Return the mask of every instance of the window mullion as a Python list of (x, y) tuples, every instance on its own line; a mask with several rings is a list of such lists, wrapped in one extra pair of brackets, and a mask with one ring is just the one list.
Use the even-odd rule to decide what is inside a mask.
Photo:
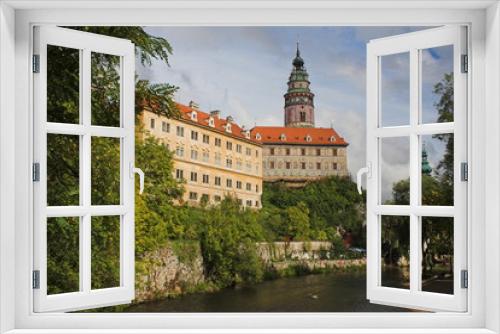
[(419, 69), (419, 57), (417, 48), (410, 51), (410, 144), (410, 211), (411, 209), (410, 220), (410, 290), (414, 292), (420, 290), (421, 281), (420, 268), (421, 259), (420, 240), (419, 238), (421, 227), (419, 223), (420, 219), (413, 210), (420, 204), (420, 182), (419, 145), (419, 140), (417, 130), (419, 119), (419, 110), (420, 88), (419, 80), (420, 76)]
[[(81, 149), (81, 169), (80, 190), (82, 198), (81, 205), (88, 209), (91, 205), (91, 135), (88, 130), (91, 124), (91, 54), (89, 49), (83, 49), (81, 59), (81, 84), (80, 88), (81, 104), (81, 115), (82, 123), (86, 131), (81, 137), (82, 142)], [(81, 220), (80, 237), (80, 279), (82, 291), (87, 292), (91, 291), (91, 218), (89, 209), (84, 214), (80, 219)]]

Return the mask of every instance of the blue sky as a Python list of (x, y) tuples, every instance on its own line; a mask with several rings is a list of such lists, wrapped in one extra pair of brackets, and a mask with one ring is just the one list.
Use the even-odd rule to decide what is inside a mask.
[[(155, 82), (167, 82), (180, 87), (175, 100), (186, 104), (191, 100), (198, 102), (202, 110), (220, 109), (223, 116), (232, 115), (238, 123), (250, 127), (256, 125), (283, 125), (283, 95), (286, 91), (286, 83), (291, 70), (297, 39), (300, 43), (301, 53), (310, 76), (311, 88), (315, 95), (316, 126), (327, 127), (333, 126), (351, 144), (348, 148), (349, 170), (353, 174), (365, 164), (365, 127), (366, 43), (372, 39), (418, 30), (410, 27), (146, 27), (147, 31), (152, 35), (165, 37), (173, 46), (173, 54), (170, 58), (170, 67), (157, 61), (147, 69), (138, 64), (139, 77)], [(405, 93), (405, 63), (403, 59), (387, 60), (386, 86), (389, 94), (397, 97), (388, 104), (385, 118), (396, 121), (406, 118), (403, 114), (406, 107)], [(450, 65), (449, 49), (437, 49), (423, 54), (423, 63), (429, 65), (424, 77), (423, 91), (429, 93), (433, 84)], [(391, 161), (389, 156), (387, 162), (395, 171), (388, 183), (405, 174), (405, 164), (398, 160)], [(430, 120), (434, 118), (432, 106), (436, 97), (426, 93), (423, 104)], [(443, 152), (430, 142), (427, 146), (431, 163)], [(404, 154), (402, 146), (399, 153)]]

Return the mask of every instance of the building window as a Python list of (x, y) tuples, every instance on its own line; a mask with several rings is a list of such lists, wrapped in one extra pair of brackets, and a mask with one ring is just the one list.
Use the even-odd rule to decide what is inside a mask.
[(203, 203), (208, 203), (210, 199), (210, 196), (207, 194), (202, 194), (200, 201)]
[(214, 182), (216, 186), (220, 186), (221, 184), (221, 177), (216, 176)]
[(270, 148), (270, 155), (275, 155), (275, 149), (274, 148)]
[(208, 184), (209, 182), (209, 175), (205, 174), (204, 173), (202, 177), (203, 183)]
[(251, 148), (247, 147), (246, 150), (246, 155), (249, 156), (251, 155)]
[(236, 184), (236, 188), (238, 189), (242, 189), (242, 182), (241, 181), (237, 181)]
[(197, 200), (197, 198), (198, 196), (196, 192), (189, 192), (189, 199), (192, 200)]
[(238, 198), (237, 200), (239, 205), (241, 206), (243, 203), (242, 199)]
[(196, 150), (191, 150), (191, 159), (196, 160), (198, 159), (198, 151)]
[(191, 172), (190, 176), (190, 180), (193, 182), (197, 182), (197, 173), (195, 172)]
[(238, 153), (242, 153), (242, 146), (239, 144), (237, 144), (236, 147), (236, 152)]
[(203, 143), (208, 144), (209, 144), (209, 135), (203, 134)]
[(334, 147), (332, 154), (333, 156), (337, 156), (338, 154), (338, 150), (335, 148)]
[(257, 149), (255, 152), (255, 156), (258, 157), (259, 157), (259, 152)]
[(306, 150), (307, 149), (303, 148), (301, 150), (301, 155), (304, 156), (306, 155)]
[(170, 131), (170, 123), (164, 122), (163, 120), (162, 125), (162, 131), (165, 132), (169, 133)]
[(209, 160), (209, 153), (208, 151), (204, 151), (203, 154), (202, 158), (203, 162), (208, 162)]
[(232, 159), (228, 158), (226, 160), (226, 167), (228, 168), (232, 168)]
[(216, 152), (215, 155), (215, 164), (220, 165), (221, 165), (221, 154)]
[(337, 167), (337, 163), (334, 162), (332, 165), (333, 170), (337, 170), (338, 165)]
[(179, 169), (176, 169), (176, 179), (178, 180), (182, 180), (184, 178), (183, 174), (183, 170)]
[(150, 119), (150, 128), (153, 129), (155, 128), (155, 119)]
[(221, 201), (221, 196), (217, 195), (214, 195), (214, 201), (219, 202)]
[(251, 183), (246, 183), (246, 189), (247, 191), (251, 191)]
[(251, 207), (252, 205), (252, 201), (251, 200), (247, 200), (246, 202), (246, 206)]
[(221, 138), (215, 138), (215, 146), (220, 147), (221, 147)]
[(250, 162), (246, 162), (246, 169), (247, 171), (251, 171), (251, 163)]
[(321, 155), (321, 149), (316, 149), (316, 155), (319, 156)]
[(291, 152), (290, 148), (286, 148), (286, 155), (290, 155), (291, 153)]
[(287, 162), (285, 163), (286, 169), (291, 169), (291, 163), (290, 162)]
[(259, 201), (256, 201), (255, 203), (255, 207), (257, 207), (258, 208), (260, 204), (259, 205)]
[(229, 140), (226, 144), (226, 149), (228, 150), (232, 150), (232, 142), (229, 142)]
[(306, 122), (306, 113), (302, 111), (300, 113), (300, 122)]
[(321, 168), (321, 163), (317, 162), (319, 163), (316, 163), (316, 167), (319, 171)]
[(176, 150), (176, 155), (180, 157), (183, 157), (184, 155), (184, 148), (182, 147), (177, 147)]
[(191, 139), (197, 141), (198, 139), (198, 132), (196, 131), (191, 131)]
[(301, 164), (301, 169), (305, 169), (304, 170), (306, 169), (306, 164), (307, 163), (303, 162)]
[(242, 162), (238, 160), (236, 163), (236, 169), (238, 170), (242, 170)]
[(269, 163), (270, 169), (274, 169), (275, 167), (275, 162), (274, 161), (270, 161)]
[(257, 183), (256, 188), (256, 192), (259, 193), (259, 186)]
[(176, 128), (176, 132), (177, 136), (182, 137), (184, 137), (184, 128), (180, 126), (177, 126)]
[(227, 179), (226, 182), (226, 187), (228, 188), (232, 188), (232, 179)]

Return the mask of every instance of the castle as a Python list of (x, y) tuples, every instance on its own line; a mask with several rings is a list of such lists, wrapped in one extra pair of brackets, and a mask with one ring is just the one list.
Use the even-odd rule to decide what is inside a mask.
[(314, 95), (310, 88), (309, 75), (304, 65), (304, 61), (300, 55), (299, 45), (297, 44), (296, 56), (293, 60), (293, 68), (288, 81), (288, 89), (284, 97), (285, 101), (284, 110), (284, 126), (257, 126), (251, 129), (251, 138), (262, 145), (263, 163), (263, 180), (269, 182), (277, 182), (282, 181), (291, 186), (301, 186), (307, 182), (329, 176), (348, 176), (347, 161), (347, 149), (348, 143), (332, 128), (315, 127), (315, 118)]

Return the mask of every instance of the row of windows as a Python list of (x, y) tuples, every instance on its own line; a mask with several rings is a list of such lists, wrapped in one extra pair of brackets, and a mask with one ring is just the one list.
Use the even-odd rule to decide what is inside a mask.
[[(198, 193), (196, 192), (189, 192), (189, 200), (198, 200)], [(210, 200), (210, 195), (208, 194), (203, 194), (200, 196), (200, 200), (205, 202), (209, 202)], [(212, 199), (216, 202), (220, 202), (222, 199), (220, 195), (214, 195)], [(246, 200), (245, 203), (247, 207), (252, 207), (254, 203), (252, 200)], [(243, 200), (238, 198), (238, 203), (243, 206)], [(255, 207), (259, 207), (260, 204), (259, 201), (255, 201)]]
[[(215, 151), (214, 158), (215, 164), (220, 165), (222, 164), (221, 154)], [(180, 157), (184, 157), (184, 149), (182, 146), (178, 146), (175, 151), (176, 156)], [(199, 155), (197, 150), (191, 150), (190, 156), (192, 160), (199, 160)], [(209, 152), (203, 150), (201, 158), (203, 162), (209, 162)], [(233, 158), (226, 158), (225, 166), (228, 168), (233, 168)], [(243, 170), (243, 162), (240, 160), (236, 160), (235, 168), (238, 170)], [(245, 168), (249, 173), (253, 167), (250, 161), (245, 162)], [(255, 167), (256, 174), (260, 171), (258, 163)]]
[[(170, 123), (162, 121), (162, 131), (170, 134)], [(184, 127), (180, 126), (176, 126), (176, 135), (180, 137), (184, 137)], [(191, 130), (191, 140), (195, 141), (199, 141), (199, 134), (197, 131)], [(202, 134), (201, 138), (203, 143), (210, 144), (210, 136), (206, 134)], [(214, 145), (218, 147), (222, 147), (222, 142), (221, 138), (216, 137), (214, 140)], [(243, 146), (240, 144), (236, 144), (235, 149), (237, 153), (243, 153)], [(233, 143), (227, 140), (226, 145), (226, 150), (233, 150)], [(248, 157), (252, 155), (252, 151), (250, 147), (245, 147), (245, 153)], [(150, 121), (150, 128), (153, 129), (155, 128), (155, 119), (151, 118)], [(259, 151), (255, 149), (255, 156), (258, 157), (259, 155)]]
[[(184, 179), (184, 171), (181, 169), (176, 169), (176, 179), (180, 180)], [(210, 175), (206, 174), (202, 174), (201, 180), (203, 184), (210, 184)], [(190, 172), (190, 182), (198, 182), (198, 172)], [(222, 182), (222, 178), (218, 176), (214, 176), (214, 186), (221, 186)], [(233, 179), (227, 178), (225, 184), (227, 188), (233, 188)], [(243, 189), (243, 181), (235, 181), (235, 185), (237, 189)], [(245, 185), (245, 189), (248, 191), (252, 191), (252, 184), (247, 182)], [(255, 192), (259, 193), (259, 186), (257, 183), (255, 186)]]
[[(314, 165), (311, 161), (308, 165), (306, 162), (299, 162), (301, 163), (295, 162), (285, 162), (284, 167), (286, 169), (318, 169), (318, 170), (322, 169), (323, 165), (324, 169), (328, 169), (330, 165), (329, 163), (324, 163), (318, 162)], [(276, 162), (270, 160), (269, 165), (269, 169), (275, 169), (277, 165), (279, 169), (283, 168), (283, 167), (282, 163), (276, 164)], [(339, 164), (335, 162), (331, 164), (331, 169), (335, 170), (339, 169)]]
[(282, 153), (285, 155), (292, 155), (292, 152), (302, 156), (311, 155), (322, 156), (320, 155), (333, 156), (337, 156), (338, 154), (338, 149), (336, 148), (324, 150), (318, 149), (314, 149), (313, 151), (309, 150), (309, 155), (306, 149), (307, 148), (296, 149), (286, 148), (282, 151), (274, 148), (270, 148), (269, 150), (269, 154), (272, 155), (278, 155), (276, 154)]

